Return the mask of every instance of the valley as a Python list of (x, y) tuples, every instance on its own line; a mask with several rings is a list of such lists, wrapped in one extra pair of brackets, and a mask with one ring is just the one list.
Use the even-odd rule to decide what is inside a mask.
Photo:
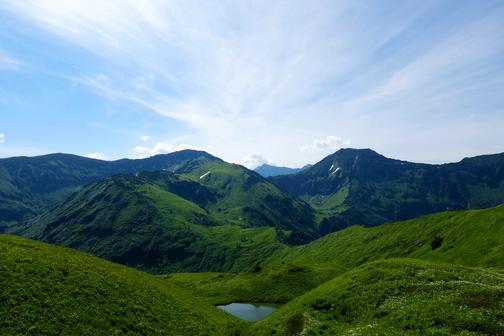
[(316, 1), (0, 0), (0, 336), (504, 336), (504, 0), (386, 1)]
[[(9, 335), (32, 329), (32, 334), (79, 334), (280, 335), (353, 335), (453, 334), (504, 335), (504, 203), (503, 154), (466, 159), (459, 163), (439, 166), (420, 165), (385, 158), (369, 150), (346, 149), (336, 152), (315, 165), (293, 175), (280, 175), (267, 179), (239, 165), (227, 163), (207, 153), (188, 150), (141, 160), (99, 161), (60, 154), (43, 157), (0, 159), (0, 194), (4, 198), (0, 220), (4, 233), (0, 237), (2, 319), (0, 329)], [(237, 318), (217, 307), (227, 307), (243, 319)]]

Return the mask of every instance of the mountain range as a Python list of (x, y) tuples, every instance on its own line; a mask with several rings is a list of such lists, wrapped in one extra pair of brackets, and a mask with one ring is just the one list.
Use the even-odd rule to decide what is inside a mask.
[[(369, 149), (342, 149), (298, 173), (265, 177), (242, 166), (226, 162), (205, 152), (188, 150), (136, 160), (103, 161), (66, 154), (0, 159), (0, 231), (24, 236), (32, 239), (0, 234), (0, 334), (32, 334), (102, 335), (108, 334), (249, 335), (350, 334), (373, 335), (504, 335), (502, 307), (504, 303), (504, 154), (484, 155), (442, 165), (420, 164), (387, 158)], [(211, 306), (231, 302), (275, 302), (287, 304), (265, 319), (250, 325)]]
[(434, 165), (409, 162), (387, 158), (369, 149), (342, 149), (328, 156), (310, 168), (297, 174), (271, 177), (270, 180), (281, 188), (306, 201), (316, 210), (321, 219), (320, 232), (324, 234), (355, 224), (370, 226), (446, 210), (461, 209), (475, 209), (493, 206), (504, 202), (504, 154), (485, 155), (464, 159), (456, 163)]

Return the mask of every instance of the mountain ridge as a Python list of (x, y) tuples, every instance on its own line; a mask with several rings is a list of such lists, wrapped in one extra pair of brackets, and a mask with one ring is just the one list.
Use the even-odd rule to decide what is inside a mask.
[(283, 189), (303, 199), (318, 210), (321, 220), (321, 232), (326, 233), (354, 224), (372, 226), (391, 221), (407, 219), (426, 214), (452, 209), (473, 209), (493, 206), (504, 202), (504, 153), (485, 155), (464, 159), (459, 162), (437, 165), (410, 162), (388, 158), (370, 149), (341, 149), (323, 159), (307, 170), (296, 174), (271, 177), (269, 179)]
[(107, 161), (88, 158), (72, 154), (58, 153), (32, 157), (17, 157), (0, 159), (0, 231), (12, 232), (11, 227), (42, 213), (63, 200), (79, 188), (85, 185), (116, 174), (125, 173), (133, 173), (143, 171), (154, 171), (166, 169), (171, 171), (178, 170), (185, 170), (196, 161), (223, 161), (203, 151), (184, 150), (167, 154), (162, 154), (144, 159), (124, 159), (113, 161)]

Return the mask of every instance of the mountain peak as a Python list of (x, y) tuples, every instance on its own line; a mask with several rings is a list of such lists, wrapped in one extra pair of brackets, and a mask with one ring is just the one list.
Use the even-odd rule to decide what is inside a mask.
[(205, 151), (200, 150), (188, 149), (184, 149), (182, 150), (181, 150), (164, 154), (159, 154), (152, 156), (155, 157), (176, 157), (186, 159), (192, 159), (200, 157), (215, 160), (219, 159)]
[(348, 156), (356, 155), (377, 156), (384, 156), (369, 148), (342, 148), (335, 152), (331, 155), (329, 156), (341, 156), (343, 155)]

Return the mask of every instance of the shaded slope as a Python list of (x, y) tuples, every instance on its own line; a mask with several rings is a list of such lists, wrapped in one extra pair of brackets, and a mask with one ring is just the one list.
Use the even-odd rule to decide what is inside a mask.
[(87, 186), (71, 196), (68, 200), (26, 226), (23, 234), (43, 241), (77, 248), (107, 259), (154, 272), (180, 271), (184, 270), (201, 271), (239, 270), (250, 267), (282, 246), (277, 239), (277, 231), (273, 228), (242, 228), (233, 224), (222, 225), (212, 214), (192, 201), (176, 194), (182, 184), (182, 196), (188, 191), (192, 191), (188, 197), (203, 204), (213, 200), (214, 196), (212, 192), (196, 182), (181, 179), (175, 175), (167, 172), (116, 176)]
[(504, 335), (504, 309), (504, 274), (494, 271), (404, 259), (393, 259), (370, 263), (348, 272), (326, 283), (290, 302), (264, 320), (256, 323), (250, 328), (248, 335), (405, 335)]
[(342, 149), (327, 157), (307, 170), (297, 174), (272, 177), (272, 181), (284, 189), (302, 198), (318, 209), (321, 215), (321, 232), (326, 233), (355, 224), (371, 226), (390, 221), (412, 218), (420, 215), (453, 209), (474, 209), (494, 206), (504, 202), (504, 154), (487, 155), (465, 159), (457, 163), (439, 165), (419, 164), (387, 158), (369, 149)]
[(238, 335), (243, 324), (236, 319), (203, 302), (194, 300), (188, 293), (155, 277), (139, 271), (105, 261), (95, 257), (73, 250), (49, 245), (14, 236), (0, 235), (0, 303), (0, 334), (6, 335), (170, 335)]

